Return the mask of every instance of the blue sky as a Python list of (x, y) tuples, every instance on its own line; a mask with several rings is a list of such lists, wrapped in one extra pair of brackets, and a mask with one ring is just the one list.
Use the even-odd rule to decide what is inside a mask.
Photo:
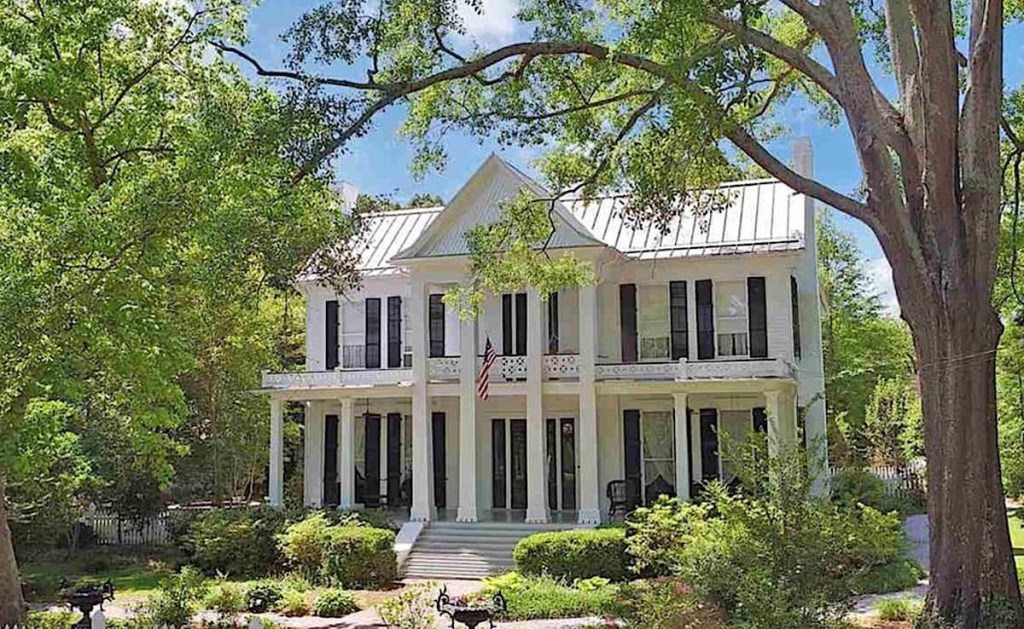
[[(349, 144), (346, 153), (334, 161), (338, 177), (355, 185), (363, 193), (388, 195), (403, 202), (415, 193), (426, 192), (439, 194), (449, 200), (491, 151), (495, 152), (528, 172), (535, 172), (530, 164), (537, 151), (514, 148), (501, 148), (493, 141), (452, 134), (448, 140), (449, 163), (444, 173), (431, 173), (421, 180), (414, 179), (408, 170), (413, 150), (395, 134), (404, 115), (400, 109), (394, 109), (377, 119), (371, 133)], [(794, 107), (789, 122), (793, 136), (779, 141), (773, 148), (781, 157), (787, 157), (792, 137), (809, 136), (813, 143), (815, 176), (837, 190), (852, 193), (860, 182), (859, 169), (849, 133), (845, 127), (831, 128), (820, 123), (813, 112)], [(287, 46), (280, 41), (280, 35), (305, 11), (320, 4), (320, 0), (265, 0), (252, 13), (249, 26), (250, 44), (245, 48), (269, 67), (274, 67), (287, 52)], [(470, 35), (485, 45), (508, 43), (517, 37), (515, 18), (519, 0), (484, 0), (484, 13), (481, 17), (467, 10), (464, 15)], [(889, 267), (873, 234), (857, 220), (836, 213), (840, 225), (855, 236), (876, 286), (891, 313), (897, 311)], [(1024, 28), (1016, 26), (1006, 31), (1006, 83), (1017, 86), (1024, 77)]]

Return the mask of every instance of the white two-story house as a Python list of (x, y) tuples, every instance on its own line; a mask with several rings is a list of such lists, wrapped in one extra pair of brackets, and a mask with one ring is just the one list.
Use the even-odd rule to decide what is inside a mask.
[[(499, 216), (499, 204), (525, 190), (547, 196), (538, 184), (496, 156), (489, 157), (445, 207), (400, 210), (373, 215), (359, 249), (363, 282), (359, 289), (340, 295), (306, 277), (297, 284), (307, 303), (307, 365), (302, 373), (265, 373), (262, 386), (271, 399), (270, 503), (283, 502), (283, 404), (305, 403), (304, 501), (346, 509), (372, 506), (407, 507), (410, 521), (599, 523), (609, 517), (609, 485), (624, 488), (629, 505), (651, 502), (660, 493), (689, 499), (704, 481), (730, 478), (730, 463), (722, 454), (723, 433), (740, 439), (751, 430), (767, 431), (772, 444), (803, 438), (823, 449), (825, 432), (824, 388), (812, 200), (773, 180), (744, 181), (725, 186), (729, 207), (698, 218), (686, 211), (672, 221), (667, 233), (622, 222), (620, 197), (586, 203), (570, 199), (556, 206), (551, 252), (569, 252), (592, 265), (597, 282), (544, 297), (529, 287), (517, 293), (489, 296), (477, 320), (463, 320), (441, 299), (451, 287), (467, 281), (466, 231)], [(497, 352), (486, 400), (477, 395), (477, 380), (487, 338)], [(810, 174), (810, 145), (797, 143), (796, 168)]]

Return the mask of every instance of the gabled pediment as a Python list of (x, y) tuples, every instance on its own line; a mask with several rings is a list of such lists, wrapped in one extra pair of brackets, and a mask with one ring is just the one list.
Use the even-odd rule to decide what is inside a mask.
[[(523, 190), (540, 197), (550, 197), (549, 191), (492, 153), (440, 214), (413, 244), (395, 256), (396, 260), (468, 255), (469, 251), (465, 235), (477, 225), (493, 223), (501, 219), (501, 204), (516, 198)], [(562, 203), (556, 203), (553, 219), (555, 232), (548, 245), (549, 249), (589, 247), (603, 247), (607, 245), (592, 236)]]

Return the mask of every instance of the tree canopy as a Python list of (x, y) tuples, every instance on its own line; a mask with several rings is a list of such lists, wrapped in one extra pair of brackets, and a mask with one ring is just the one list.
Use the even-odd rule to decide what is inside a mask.
[[(1003, 26), (1021, 15), (1021, 2), (996, 0), (818, 0), (678, 0), (527, 0), (518, 15), (521, 40), (486, 50), (466, 36), (459, 7), (483, 8), (481, 0), (382, 0), (378, 2), (342, 1), (321, 5), (298, 20), (285, 37), (292, 45), (284, 68), (269, 68), (229, 41), (219, 48), (242, 58), (259, 74), (285, 81), (290, 97), (332, 117), (331, 132), (323, 134), (295, 178), (319, 171), (350, 140), (366, 133), (376, 114), (400, 102), (409, 108), (404, 131), (418, 149), (414, 171), (444, 164), (446, 131), (457, 128), (546, 149), (540, 166), (555, 190), (592, 194), (609, 188), (629, 193), (625, 216), (665, 225), (684, 202), (699, 212), (716, 209), (716, 195), (702, 193), (733, 173), (738, 153), (792, 188), (864, 222), (874, 232), (891, 263), (903, 318), (911, 329), (921, 381), (932, 529), (931, 588), (925, 622), (966, 627), (993, 626), (1006, 600), (1020, 624), (1020, 594), (1006, 524), (996, 432), (995, 355), (1002, 327), (992, 299), (997, 263), (1003, 179), (998, 148), (1004, 139), (1017, 154), (1024, 148), (1003, 108)], [(821, 120), (847, 129), (864, 179), (860, 190), (842, 192), (793, 169), (771, 144), (785, 131), (792, 105), (812, 106)], [(511, 208), (524, 227), (504, 229), (503, 250), (530, 250), (537, 245), (536, 218), (523, 206)], [(504, 268), (476, 259), (476, 285), (486, 287)], [(558, 262), (539, 255), (530, 267)], [(565, 274), (566, 279), (585, 281), (583, 274)], [(538, 274), (524, 268), (520, 281)]]
[[(213, 38), (242, 38), (245, 14), (238, 3), (210, 1), (197, 8), (175, 3), (117, 0), (27, 3), (5, 0), (0, 1), (0, 190), (0, 440), (0, 623), (17, 622), (23, 613), (20, 586), (7, 522), (5, 485), (9, 483), (16, 517), (30, 517), (42, 507), (55, 518), (67, 504), (42, 503), (49, 495), (95, 488), (105, 500), (138, 502), (139, 489), (160, 492), (172, 477), (174, 458), (187, 453), (173, 431), (195, 403), (230, 406), (199, 388), (193, 380), (214, 371), (222, 378), (238, 377), (214, 355), (250, 338), (251, 318), (238, 325), (239, 312), (251, 312), (310, 264), (340, 284), (354, 277), (351, 257), (317, 255), (354, 228), (342, 213), (325, 177), (292, 178), (305, 156), (305, 142), (320, 133), (319, 123), (267, 88), (252, 85), (234, 66), (208, 53)], [(246, 386), (254, 386), (259, 373), (247, 364)]]

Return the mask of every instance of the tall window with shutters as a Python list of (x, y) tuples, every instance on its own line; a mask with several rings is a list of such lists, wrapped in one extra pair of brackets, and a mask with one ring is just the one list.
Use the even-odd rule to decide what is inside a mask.
[(365, 354), (366, 318), (364, 301), (346, 301), (341, 304), (341, 368), (346, 369), (361, 369), (366, 367)]
[(669, 290), (665, 284), (639, 285), (638, 296), (639, 334), (639, 352), (641, 361), (660, 361), (668, 359), (670, 354)]
[(715, 306), (718, 356), (749, 356), (748, 305), (746, 282), (728, 281), (730, 282), (717, 282), (715, 286)]

